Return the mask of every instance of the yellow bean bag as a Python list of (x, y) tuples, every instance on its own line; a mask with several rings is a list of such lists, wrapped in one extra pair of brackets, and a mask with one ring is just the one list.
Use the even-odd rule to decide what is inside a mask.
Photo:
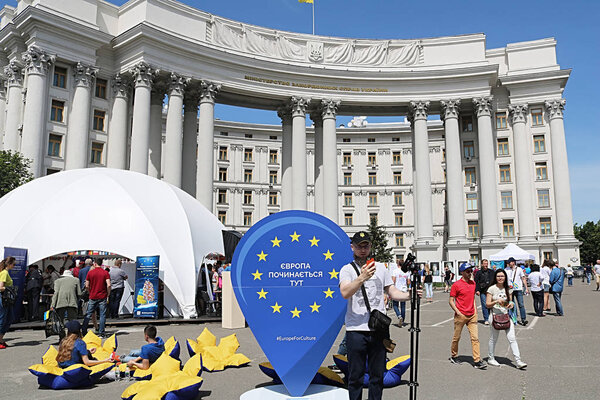
[(206, 327), (196, 341), (188, 338), (187, 345), (190, 356), (201, 353), (202, 357), (203, 368), (208, 371), (212, 372), (217, 371), (221, 371), (230, 366), (239, 367), (250, 363), (250, 359), (244, 355), (236, 352), (240, 345), (236, 335), (234, 334), (228, 336), (220, 339), (218, 347), (216, 344), (216, 338)]
[(99, 360), (109, 358), (112, 354), (116, 350), (118, 346), (117, 339), (116, 335), (114, 334), (104, 341), (104, 344), (102, 344), (102, 340), (95, 334), (90, 330), (82, 339), (86, 344), (88, 350), (96, 349), (92, 356)]
[(139, 380), (148, 380), (158, 376), (167, 375), (176, 372), (180, 371), (181, 367), (181, 362), (178, 360), (169, 356), (166, 352), (162, 352), (164, 353), (146, 370), (136, 369), (133, 374), (133, 377)]
[[(405, 355), (394, 359), (387, 362), (384, 374), (384, 388), (391, 388), (400, 385), (402, 374), (409, 368), (411, 360), (409, 355)], [(347, 357), (337, 354), (333, 356), (335, 363), (347, 378), (348, 374), (348, 364)], [(364, 387), (368, 387), (369, 381), (369, 375), (367, 369), (363, 381)]]

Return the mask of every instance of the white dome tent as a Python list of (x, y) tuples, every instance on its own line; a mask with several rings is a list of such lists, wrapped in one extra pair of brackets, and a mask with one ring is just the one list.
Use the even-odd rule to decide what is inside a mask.
[(489, 257), (491, 261), (503, 261), (507, 260), (512, 257), (517, 261), (526, 261), (535, 260), (535, 256), (522, 249), (514, 243), (509, 243), (504, 249), (497, 253), (492, 255)]
[[(75, 250), (95, 250), (112, 252), (134, 260), (139, 256), (160, 255), (159, 276), (178, 304), (180, 313), (185, 318), (195, 317), (196, 271), (204, 256), (211, 252), (224, 253), (222, 231), (224, 227), (217, 218), (195, 199), (180, 189), (160, 180), (138, 173), (121, 170), (101, 168), (92, 168), (67, 171), (37, 179), (14, 190), (0, 199), (0, 219), (3, 227), (0, 231), (0, 249), (4, 246), (28, 249), (29, 262), (32, 263), (47, 257)], [(168, 295), (165, 291), (165, 304)]]

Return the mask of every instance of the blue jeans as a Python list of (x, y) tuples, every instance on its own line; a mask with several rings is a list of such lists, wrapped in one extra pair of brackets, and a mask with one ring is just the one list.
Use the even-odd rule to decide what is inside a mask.
[(523, 300), (523, 291), (521, 290), (514, 290), (513, 293), (513, 301), (515, 301), (515, 298), (518, 305), (519, 311), (521, 318), (521, 322), (527, 321), (527, 317), (525, 308)]
[[(405, 319), (406, 303), (405, 301), (400, 302), (393, 300), (392, 302), (393, 308), (395, 312), (397, 317), (401, 317), (403, 320)], [(400, 310), (398, 307), (400, 304)]]
[(338, 349), (338, 354), (345, 356), (347, 355), (347, 334), (346, 332), (342, 341), (341, 341), (339, 346)]
[(484, 321), (488, 321), (489, 317), (489, 310), (486, 306), (487, 293), (480, 292), (480, 300), (482, 309), (483, 317)]
[(126, 356), (121, 359), (121, 362), (126, 363), (129, 361), (134, 360), (135, 360), (140, 357), (141, 351), (141, 349), (136, 349), (131, 351), (130, 352), (127, 356)]
[(85, 335), (88, 329), (89, 321), (91, 318), (94, 311), (99, 310), (99, 334), (105, 334), (105, 326), (107, 307), (107, 299), (98, 299), (94, 300), (90, 299), (88, 305), (85, 317), (83, 321), (82, 333)]
[(375, 336), (370, 332), (347, 331), (347, 338), (349, 373), (348, 382), (349, 400), (361, 400), (362, 398), (364, 376), (368, 361), (369, 384), (368, 387), (368, 396), (369, 400), (381, 400), (383, 389), (383, 376), (386, 364), (386, 351), (381, 338)]
[(433, 284), (431, 283), (424, 283), (426, 294), (426, 298), (428, 299), (432, 299), (433, 297)]
[(587, 283), (589, 286), (591, 279), (591, 273), (586, 273)]
[(4, 306), (4, 305), (0, 294), (0, 334), (3, 335), (8, 331), (12, 321), (12, 306)]
[(569, 276), (568, 279), (568, 286), (572, 286), (573, 284), (573, 276)]
[(554, 292), (552, 293), (556, 307), (556, 310), (557, 314), (561, 316), (564, 315), (563, 309), (561, 301), (562, 292)]

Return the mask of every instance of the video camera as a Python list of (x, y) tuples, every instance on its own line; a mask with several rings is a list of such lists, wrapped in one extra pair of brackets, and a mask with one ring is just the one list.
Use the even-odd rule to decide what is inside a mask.
[(418, 266), (414, 264), (414, 262), (416, 258), (412, 253), (409, 253), (403, 263), (401, 267), (401, 270), (405, 273), (409, 271), (410, 269), (411, 274), (414, 274), (419, 272), (419, 270)]

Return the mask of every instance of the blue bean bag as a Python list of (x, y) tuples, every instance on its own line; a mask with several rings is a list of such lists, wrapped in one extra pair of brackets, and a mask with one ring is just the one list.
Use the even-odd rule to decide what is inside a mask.
[[(319, 384), (323, 385), (332, 386), (345, 387), (344, 382), (342, 378), (336, 373), (325, 367), (320, 367), (315, 376), (311, 382), (311, 384)], [(272, 366), (269, 362), (265, 362), (258, 364), (261, 371), (271, 378), (275, 384), (282, 384), (281, 380)]]
[[(406, 355), (394, 359), (387, 362), (384, 374), (384, 388), (391, 388), (400, 385), (402, 375), (410, 366), (410, 355)], [(348, 362), (346, 356), (338, 355), (334, 355), (333, 358), (336, 365), (347, 378), (348, 374)], [(369, 380), (368, 369), (368, 365), (363, 382), (364, 387), (368, 387)]]

